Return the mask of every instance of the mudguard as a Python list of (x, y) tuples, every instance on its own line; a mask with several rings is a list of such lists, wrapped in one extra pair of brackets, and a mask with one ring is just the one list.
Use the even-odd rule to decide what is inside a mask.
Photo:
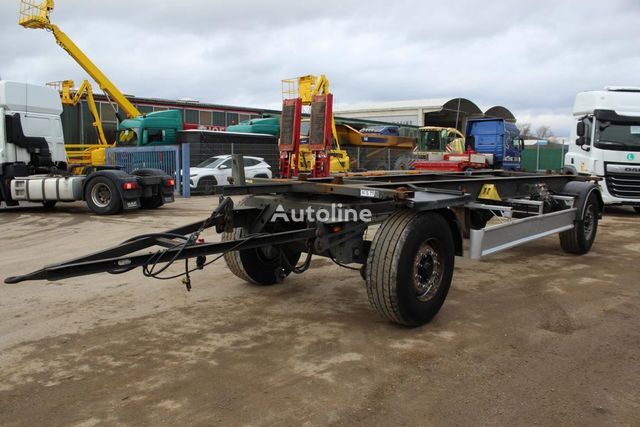
[(577, 197), (576, 203), (577, 213), (576, 218), (582, 218), (584, 209), (589, 197), (594, 191), (598, 199), (599, 213), (599, 218), (601, 218), (604, 210), (604, 205), (599, 186), (593, 182), (583, 181), (572, 181), (567, 183), (563, 189), (562, 194)]

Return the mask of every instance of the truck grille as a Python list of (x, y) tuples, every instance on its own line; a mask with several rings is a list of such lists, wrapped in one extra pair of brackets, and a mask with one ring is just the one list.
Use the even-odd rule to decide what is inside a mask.
[(622, 174), (608, 174), (605, 178), (608, 191), (612, 196), (622, 198), (640, 199), (640, 175)]

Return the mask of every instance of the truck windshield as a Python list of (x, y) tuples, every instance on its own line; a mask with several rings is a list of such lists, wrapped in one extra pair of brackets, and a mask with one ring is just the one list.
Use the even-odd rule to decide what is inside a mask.
[(423, 139), (425, 150), (430, 151), (441, 151), (444, 149), (443, 144), (444, 140), (446, 137), (446, 132), (439, 130), (429, 130), (424, 132)]
[(133, 146), (137, 145), (138, 139), (136, 130), (132, 129), (127, 129), (118, 131), (117, 136), (117, 146)]
[(599, 121), (596, 130), (596, 146), (599, 148), (613, 150), (640, 151), (640, 124), (636, 125), (632, 125), (625, 123), (618, 123), (606, 121)]

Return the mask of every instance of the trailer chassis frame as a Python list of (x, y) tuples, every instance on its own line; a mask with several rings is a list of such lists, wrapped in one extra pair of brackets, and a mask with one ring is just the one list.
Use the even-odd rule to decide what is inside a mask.
[[(588, 251), (593, 241), (602, 207), (600, 192), (592, 179), (565, 175), (542, 175), (517, 172), (413, 173), (353, 173), (328, 178), (254, 179), (248, 183), (236, 169), (234, 185), (215, 187), (221, 202), (207, 219), (163, 232), (140, 235), (108, 249), (62, 263), (51, 265), (28, 274), (6, 278), (4, 283), (15, 283), (31, 280), (55, 280), (103, 272), (118, 274), (142, 267), (146, 276), (162, 278), (150, 273), (156, 265), (170, 265), (179, 260), (185, 260), (185, 272), (168, 278), (186, 275), (209, 264), (208, 255), (224, 256), (233, 273), (246, 280), (258, 284), (276, 283), (291, 273), (300, 273), (307, 269), (312, 255), (328, 257), (339, 265), (358, 264), (367, 284), (370, 301), (377, 312), (395, 323), (414, 325), (426, 323), (437, 313), (448, 291), (454, 256), (462, 255), (462, 237), (470, 235), (470, 258), (478, 258), (552, 234), (561, 233), (561, 243), (566, 252), (579, 254)], [(274, 213), (307, 207), (325, 208), (336, 203), (356, 211), (369, 210), (372, 223), (333, 220), (289, 224), (273, 223)], [(406, 294), (432, 288), (439, 280), (433, 301), (420, 300), (418, 309), (406, 301)], [(206, 243), (199, 241), (200, 233), (211, 228), (224, 235), (221, 242)], [(419, 235), (431, 236), (409, 254), (402, 252)], [(373, 224), (381, 224), (372, 242), (365, 238), (365, 232)], [(239, 206), (235, 206), (232, 196), (249, 195)], [(300, 252), (309, 254), (302, 266), (296, 266)], [(486, 226), (491, 217), (501, 218), (501, 223)], [(386, 261), (387, 252), (392, 253), (393, 263)], [(189, 259), (195, 260), (195, 267), (189, 268)], [(385, 265), (385, 270), (376, 270), (381, 263)], [(268, 252), (272, 258), (262, 262)], [(140, 252), (158, 247), (153, 252)]]

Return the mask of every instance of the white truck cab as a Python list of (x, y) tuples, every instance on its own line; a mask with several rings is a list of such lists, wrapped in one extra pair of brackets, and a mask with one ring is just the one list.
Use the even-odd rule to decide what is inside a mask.
[[(38, 154), (54, 163), (59, 162), (66, 163), (66, 156), (61, 119), (62, 107), (59, 95), (56, 91), (50, 88), (41, 86), (9, 81), (0, 81), (0, 118), (4, 118), (0, 122), (0, 164), (30, 163), (34, 160), (32, 154)], [(42, 147), (36, 147), (37, 143), (32, 140), (16, 144), (7, 141), (7, 131), (12, 131), (6, 127), (9, 122), (5, 117), (12, 117), (18, 115), (25, 138), (40, 139)]]
[(603, 90), (577, 93), (573, 108), (574, 124), (568, 152), (565, 158), (565, 170), (570, 173), (582, 175), (593, 175), (601, 178), (600, 184), (604, 203), (634, 206), (636, 212), (640, 213), (640, 88), (607, 87)]
[(0, 81), (0, 202), (8, 206), (16, 206), (23, 202), (37, 202), (51, 209), (57, 202), (68, 202), (84, 200), (92, 211), (98, 214), (115, 214), (123, 210), (140, 208), (156, 208), (173, 200), (173, 188), (175, 181), (161, 170), (151, 169), (139, 169), (130, 174), (115, 167), (94, 167), (84, 168), (81, 174), (72, 173), (79, 168), (68, 165), (61, 121), (62, 106), (59, 93), (52, 88), (20, 82)]

